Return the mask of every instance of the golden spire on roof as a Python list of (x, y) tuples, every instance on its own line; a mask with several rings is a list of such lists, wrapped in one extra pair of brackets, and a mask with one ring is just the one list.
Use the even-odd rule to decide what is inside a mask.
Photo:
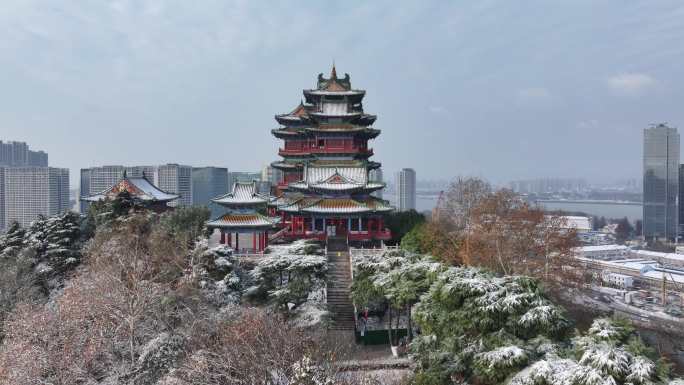
[(331, 79), (337, 79), (337, 77), (335, 65), (334, 59), (333, 62), (330, 78)]

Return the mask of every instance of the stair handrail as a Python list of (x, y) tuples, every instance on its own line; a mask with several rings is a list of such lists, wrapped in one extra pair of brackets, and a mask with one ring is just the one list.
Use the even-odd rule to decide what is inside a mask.
[(276, 232), (269, 236), (269, 241), (271, 241), (277, 239), (284, 234), (289, 230), (291, 225), (290, 224), (286, 224), (282, 229)]
[[(348, 239), (349, 238), (346, 239), (347, 243), (347, 251), (349, 263), (349, 266), (351, 282), (353, 285), (354, 273), (354, 264), (353, 255), (349, 246)], [(357, 317), (358, 310), (353, 300), (352, 301), (353, 311), (354, 327), (355, 333), (358, 329), (358, 315)], [(351, 295), (351, 287), (350, 289), (350, 297)]]

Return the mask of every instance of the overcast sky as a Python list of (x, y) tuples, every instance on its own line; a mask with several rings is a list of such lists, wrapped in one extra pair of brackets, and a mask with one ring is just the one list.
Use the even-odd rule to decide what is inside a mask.
[(362, 1), (273, 2), (269, 1), (80, 1), (6, 0), (0, 1), (0, 139), (27, 141), (31, 147), (49, 152), (51, 166), (70, 167), (74, 183), (81, 167), (108, 164), (154, 164), (172, 162), (188, 164), (224, 166), (236, 171), (258, 169), (277, 158), (278, 140), (269, 134), (277, 125), (272, 115), (289, 111), (299, 103), (302, 89), (314, 87), (318, 72), (328, 73), (334, 59), (339, 73), (349, 72), (354, 88), (366, 89), (365, 110), (380, 117), (374, 125), (384, 132), (372, 145), (387, 175), (402, 167), (414, 167), (420, 179), (450, 178), (455, 175), (479, 175), (496, 182), (540, 176), (585, 177), (593, 181), (636, 176), (640, 173), (642, 128), (653, 122), (667, 122), (684, 130), (684, 4), (681, 0), (455, 1), (434, 2)]

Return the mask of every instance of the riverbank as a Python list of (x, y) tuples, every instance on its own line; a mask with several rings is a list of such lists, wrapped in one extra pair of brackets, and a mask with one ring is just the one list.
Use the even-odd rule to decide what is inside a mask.
[(562, 211), (572, 213), (581, 212), (593, 216), (609, 218), (622, 218), (627, 217), (630, 222), (634, 223), (638, 220), (642, 219), (643, 215), (642, 202), (620, 201), (590, 200), (536, 200), (532, 202), (538, 204), (548, 211)]

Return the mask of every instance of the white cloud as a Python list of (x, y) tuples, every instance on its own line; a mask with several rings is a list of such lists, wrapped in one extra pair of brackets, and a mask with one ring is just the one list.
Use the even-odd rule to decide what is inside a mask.
[(626, 94), (636, 94), (654, 85), (655, 83), (655, 79), (647, 74), (637, 73), (624, 73), (612, 76), (607, 79), (608, 85), (614, 90)]

